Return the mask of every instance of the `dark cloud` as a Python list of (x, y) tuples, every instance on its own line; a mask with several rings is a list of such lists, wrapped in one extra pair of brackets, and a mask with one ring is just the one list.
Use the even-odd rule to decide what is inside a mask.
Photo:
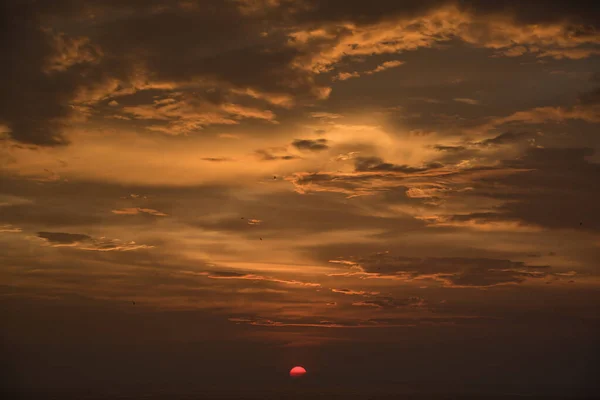
[(255, 153), (261, 161), (267, 161), (286, 160), (290, 160), (299, 159), (299, 157), (294, 155), (286, 154), (280, 155), (276, 155), (269, 151), (270, 150), (261, 149), (260, 150), (256, 150)]
[(526, 133), (512, 132), (505, 132), (493, 138), (484, 140), (480, 142), (477, 142), (477, 144), (482, 146), (501, 145), (512, 144), (520, 141), (524, 139), (527, 135)]
[(525, 224), (531, 224), (551, 228), (562, 228), (600, 231), (600, 211), (596, 204), (596, 200), (600, 195), (597, 185), (589, 184), (600, 179), (600, 164), (585, 160), (595, 152), (590, 148), (529, 148), (523, 156), (517, 159), (504, 161), (505, 166), (529, 169), (531, 171), (493, 179), (483, 178), (474, 187), (473, 195), (509, 200), (487, 213), (473, 213), (453, 216), (453, 220), (510, 221), (519, 221)]
[[(114, 94), (124, 95), (151, 88), (165, 86), (174, 88), (182, 85), (217, 86), (283, 105), (292, 101), (284, 97), (290, 94), (312, 98), (322, 96), (322, 90), (308, 73), (293, 68), (292, 63), (299, 51), (286, 45), (284, 36), (265, 39), (259, 34), (264, 30), (260, 22), (241, 12), (235, 2), (207, 1), (201, 5), (187, 7), (174, 2), (113, 2), (99, 3), (59, 0), (54, 7), (33, 1), (3, 2), (1, 23), (4, 32), (0, 46), (7, 59), (0, 67), (0, 73), (11, 78), (3, 80), (0, 89), (0, 120), (8, 125), (11, 137), (20, 142), (45, 146), (67, 144), (63, 131), (75, 117), (83, 118), (92, 111), (95, 103)], [(91, 30), (84, 29), (91, 24), (95, 27)], [(190, 37), (206, 39), (190, 41)], [(245, 68), (238, 68), (242, 59)], [(60, 32), (61, 28), (67, 30), (66, 35)], [(291, 81), (295, 89), (290, 90)]]
[(439, 151), (452, 152), (461, 152), (467, 149), (465, 146), (451, 146), (435, 145), (434, 148)]
[[(191, 8), (167, 7), (161, 12), (139, 13), (130, 16), (126, 21), (114, 20), (107, 20), (98, 38), (103, 47), (109, 49), (113, 55), (124, 54), (121, 52), (133, 51), (136, 57), (142, 59), (149, 69), (159, 81), (187, 81), (201, 78), (212, 79), (225, 85), (240, 88), (251, 88), (272, 92), (289, 92), (289, 87), (285, 84), (287, 79), (297, 79), (298, 89), (309, 89), (312, 84), (308, 76), (297, 75), (292, 70), (290, 65), (298, 51), (281, 45), (281, 38), (265, 39), (260, 36), (263, 26), (251, 16), (242, 14), (234, 2), (223, 2), (211, 0), (198, 7)], [(191, 35), (201, 39), (191, 42), (187, 40)], [(238, 68), (242, 59), (245, 68)], [(169, 35), (162, 34), (169, 31)]]
[(360, 172), (399, 172), (408, 174), (426, 171), (430, 169), (440, 168), (444, 166), (439, 163), (431, 163), (423, 167), (413, 167), (406, 165), (397, 165), (385, 162), (380, 157), (357, 157), (355, 161), (355, 171)]
[(503, 161), (505, 165), (523, 167), (534, 167), (543, 169), (547, 172), (574, 168), (578, 169), (583, 168), (591, 168), (594, 172), (599, 164), (588, 162), (585, 158), (595, 154), (595, 150), (591, 148), (565, 148), (549, 147), (547, 148), (534, 148), (528, 149), (524, 155), (514, 160)]
[(238, 278), (249, 276), (248, 274), (241, 273), (229, 271), (208, 271), (209, 277), (222, 278), (235, 278), (240, 277)]
[(200, 160), (211, 162), (224, 162), (233, 161), (233, 159), (225, 157), (205, 157), (207, 158), (203, 158)]
[(479, 258), (449, 257), (445, 258), (437, 257), (422, 258), (395, 256), (385, 253), (376, 253), (369, 256), (346, 260), (332, 260), (333, 263), (341, 263), (349, 266), (355, 270), (347, 274), (368, 274), (377, 277), (388, 277), (405, 280), (424, 279), (431, 279), (439, 281), (449, 286), (462, 287), (487, 287), (505, 284), (521, 283), (528, 278), (545, 278), (550, 274), (548, 266), (531, 266), (521, 262), (499, 259)]
[(598, 88), (597, 88), (582, 94), (579, 97), (579, 101), (581, 104), (588, 105), (593, 105), (600, 104), (600, 87)]
[(74, 207), (67, 207), (63, 204), (59, 205), (51, 201), (45, 202), (46, 207), (42, 207), (38, 204), (19, 204), (0, 207), (0, 221), (8, 223), (15, 223), (23, 225), (41, 225), (58, 227), (61, 226), (79, 226), (104, 222), (102, 217), (86, 210), (78, 209)]
[(467, 153), (470, 155), (476, 155), (479, 147), (486, 147), (495, 146), (510, 145), (524, 141), (534, 135), (526, 132), (517, 132), (509, 131), (500, 134), (492, 138), (474, 142), (470, 142), (466, 145), (455, 146), (437, 145), (433, 146), (433, 148), (439, 151), (449, 153), (466, 153), (459, 155), (463, 156)]
[(77, 65), (70, 71), (45, 72), (44, 68), (55, 53), (55, 39), (51, 33), (42, 29), (35, 2), (29, 1), (6, 1), (0, 7), (0, 23), (3, 33), (0, 40), (0, 48), (6, 59), (0, 64), (0, 75), (4, 77), (0, 84), (0, 121), (9, 127), (11, 137), (22, 143), (51, 146), (65, 144), (66, 140), (62, 134), (62, 130), (66, 125), (69, 118), (75, 113), (69, 104), (80, 85), (88, 80), (81, 77), (90, 71), (90, 67), (85, 63)]
[[(195, 218), (186, 218), (183, 222), (191, 226), (205, 230), (233, 233), (249, 238), (291, 238), (296, 237), (304, 239), (307, 235), (330, 232), (336, 230), (342, 231), (353, 230), (375, 230), (396, 231), (401, 227), (405, 229), (414, 229), (425, 224), (406, 215), (399, 215), (393, 218), (365, 214), (360, 202), (352, 203), (345, 202), (344, 198), (330, 193), (319, 193), (309, 196), (304, 196), (291, 192), (258, 197), (252, 201), (240, 201), (231, 204), (231, 211), (245, 216), (244, 221), (237, 217), (229, 217), (205, 219)], [(260, 219), (260, 224), (248, 224), (249, 219)]]
[(316, 151), (320, 151), (328, 149), (327, 140), (322, 138), (322, 139), (311, 140), (309, 139), (297, 139), (292, 142), (292, 146), (300, 150)]
[(390, 309), (406, 307), (423, 307), (426, 303), (424, 299), (419, 297), (409, 297), (402, 299), (398, 299), (393, 297), (385, 296), (378, 296), (373, 299), (365, 300), (357, 302), (352, 303), (353, 306), (361, 306), (374, 307), (382, 309)]
[(355, 169), (354, 173), (320, 172), (316, 173), (302, 172), (296, 173), (290, 178), (299, 193), (318, 192), (334, 192), (346, 194), (350, 196), (362, 196), (385, 192), (402, 187), (409, 189), (406, 193), (410, 198), (427, 198), (432, 199), (443, 193), (463, 189), (471, 182), (480, 180), (486, 177), (490, 179), (496, 176), (508, 175), (521, 172), (521, 169), (500, 165), (485, 165), (466, 168), (458, 164), (460, 160), (455, 160), (455, 165), (449, 164), (445, 165), (439, 162), (430, 162), (420, 166), (399, 165), (385, 162), (380, 157), (358, 157), (355, 163)]
[[(595, 7), (587, 4), (569, 2), (565, 0), (554, 1), (536, 0), (526, 4), (516, 0), (509, 0), (498, 3), (479, 0), (428, 0), (424, 1), (412, 0), (404, 1), (400, 4), (393, 0), (386, 0), (378, 1), (368, 5), (359, 0), (335, 0), (324, 2), (317, 0), (306, 0), (307, 7), (298, 9), (293, 7), (295, 17), (300, 20), (308, 22), (315, 21), (353, 21), (364, 24), (372, 23), (396, 16), (412, 17), (444, 5), (455, 5), (464, 10), (468, 10), (480, 15), (501, 14), (507, 14), (516, 18), (519, 22), (529, 24), (559, 22), (568, 21), (572, 23), (580, 23), (598, 26), (600, 14)], [(291, 12), (293, 3), (282, 2), (283, 7), (287, 7)]]
[[(333, 192), (342, 193), (351, 196), (365, 195), (387, 190), (391, 187), (402, 186), (402, 177), (395, 176), (391, 177), (387, 176), (385, 172), (374, 174), (339, 175), (335, 173), (329, 173), (323, 172), (321, 173), (296, 173), (291, 180), (299, 193), (318, 192)], [(389, 186), (380, 187), (376, 187), (372, 182), (378, 179), (389, 182)]]
[[(599, 86), (587, 92), (581, 94), (578, 99), (581, 104), (586, 105), (595, 105), (600, 104), (600, 86)], [(590, 82), (596, 85), (600, 85), (600, 72), (594, 72), (590, 78)]]
[[(159, 87), (177, 89), (214, 87), (288, 107), (296, 101), (327, 97), (330, 89), (308, 68), (300, 67), (300, 60), (311, 60), (332, 42), (349, 35), (349, 28), (329, 28), (328, 24), (352, 23), (361, 26), (391, 19), (420, 16), (435, 8), (451, 4), (479, 15), (505, 14), (515, 17), (518, 23), (571, 23), (567, 39), (591, 37), (599, 15), (594, 9), (575, 6), (567, 2), (552, 2), (539, 7), (512, 1), (497, 5), (493, 2), (436, 0), (403, 2), (379, 1), (370, 5), (358, 0), (322, 2), (318, 1), (262, 3), (209, 0), (201, 2), (131, 1), (113, 1), (101, 2), (58, 0), (51, 6), (40, 0), (4, 2), (1, 12), (4, 34), (0, 46), (7, 60), (0, 68), (0, 73), (12, 79), (5, 79), (0, 87), (0, 118), (10, 127), (11, 137), (20, 142), (41, 145), (59, 145), (67, 142), (62, 130), (75, 120), (94, 114), (96, 104), (111, 97)], [(322, 27), (333, 36), (306, 46), (290, 46), (289, 32)], [(486, 32), (478, 32), (482, 40), (488, 40)]]
[(85, 241), (89, 241), (92, 239), (90, 236), (83, 234), (76, 234), (56, 232), (37, 232), (38, 237), (45, 239), (50, 243), (63, 244), (71, 244)]

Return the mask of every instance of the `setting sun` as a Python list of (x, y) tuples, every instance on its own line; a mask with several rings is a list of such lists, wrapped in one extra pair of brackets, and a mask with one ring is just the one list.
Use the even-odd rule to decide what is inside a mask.
[(300, 377), (305, 375), (307, 371), (302, 367), (301, 366), (297, 366), (293, 368), (292, 368), (289, 373), (291, 377)]

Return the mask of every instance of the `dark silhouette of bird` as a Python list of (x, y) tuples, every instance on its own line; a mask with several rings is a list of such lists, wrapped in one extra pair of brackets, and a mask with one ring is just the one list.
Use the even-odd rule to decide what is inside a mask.
[(579, 225), (582, 226), (583, 223), (581, 221)]
[(132, 301), (132, 304), (135, 305), (136, 304), (135, 301)]
[(244, 219), (244, 217), (241, 217), (241, 219)]
[(264, 239), (260, 238), (261, 241)]
[(277, 179), (277, 177), (275, 176), (273, 176), (273, 179)]

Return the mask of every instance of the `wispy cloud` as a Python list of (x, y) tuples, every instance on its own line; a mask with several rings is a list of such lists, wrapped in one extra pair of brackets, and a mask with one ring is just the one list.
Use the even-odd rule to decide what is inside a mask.
[(291, 285), (295, 285), (307, 287), (320, 287), (321, 284), (313, 282), (306, 282), (294, 280), (281, 279), (277, 278), (253, 274), (240, 273), (236, 272), (218, 271), (211, 272), (204, 272), (205, 275), (212, 279), (224, 279), (239, 280), (262, 281), (284, 284)]
[(132, 215), (145, 214), (155, 216), (168, 216), (168, 214), (159, 211), (154, 209), (134, 207), (135, 208), (127, 208), (112, 210), (111, 212), (118, 215)]
[[(445, 286), (459, 288), (471, 287), (478, 288), (483, 288), (501, 285), (524, 283), (527, 279), (542, 279), (555, 276), (547, 265), (527, 265), (521, 262), (506, 260), (450, 257), (444, 258), (433, 257), (427, 258), (418, 258), (393, 256), (385, 252), (357, 258), (332, 260), (330, 262), (348, 266), (350, 271), (333, 275), (338, 276), (354, 276), (366, 278), (386, 278), (405, 281), (431, 280), (440, 282)], [(389, 299), (380, 299), (375, 302), (367, 302), (363, 305), (383, 307)], [(420, 299), (414, 299), (415, 303), (421, 303)], [(395, 304), (392, 300), (389, 305)]]
[(476, 105), (480, 104), (479, 100), (468, 98), (454, 98), (453, 100), (456, 102), (458, 102), (471, 105)]
[(5, 225), (0, 225), (0, 233), (18, 233), (22, 232), (22, 229), (11, 225), (9, 224), (3, 224)]
[(211, 162), (217, 162), (215, 163), (222, 162), (227, 162), (234, 161), (234, 159), (226, 157), (204, 157), (206, 158), (201, 158), (201, 160)]
[(106, 252), (115, 251), (129, 251), (153, 248), (154, 246), (136, 244), (134, 241), (126, 242), (117, 239), (111, 239), (103, 237), (95, 238), (88, 235), (58, 232), (38, 232), (37, 236), (45, 241), (50, 247), (71, 247), (82, 250)]

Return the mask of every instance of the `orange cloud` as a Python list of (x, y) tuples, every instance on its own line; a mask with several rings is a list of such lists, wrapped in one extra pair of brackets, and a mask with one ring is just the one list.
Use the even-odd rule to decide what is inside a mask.
[(387, 61), (377, 66), (375, 69), (365, 71), (361, 73), (357, 72), (342, 72), (337, 75), (334, 79), (341, 80), (341, 81), (346, 80), (352, 78), (357, 78), (363, 75), (371, 75), (375, 73), (380, 72), (391, 68), (398, 67), (404, 63), (400, 61)]
[(317, 283), (309, 282), (305, 282), (294, 280), (289, 280), (252, 274), (246, 274), (234, 272), (229, 272), (220, 271), (216, 272), (207, 272), (201, 273), (207, 276), (212, 279), (224, 279), (243, 280), (260, 281), (264, 281), (283, 284), (303, 286), (306, 287), (321, 287), (321, 284)]
[(358, 291), (357, 290), (345, 289), (331, 289), (332, 292), (344, 294), (349, 295), (367, 296), (376, 295), (380, 293), (378, 292)]
[(3, 224), (5, 225), (0, 225), (0, 233), (18, 233), (22, 232), (22, 229), (17, 227), (15, 227), (9, 224)]
[(457, 102), (459, 102), (472, 105), (478, 105), (479, 103), (479, 101), (474, 99), (466, 98), (454, 98), (453, 100)]
[(157, 100), (151, 105), (142, 105), (122, 107), (121, 111), (132, 118), (147, 120), (165, 121), (165, 124), (146, 126), (150, 130), (160, 131), (172, 135), (186, 134), (196, 130), (200, 130), (209, 125), (234, 125), (239, 124), (239, 119), (255, 119), (264, 120), (276, 124), (275, 114), (269, 110), (263, 110), (232, 103), (213, 104), (203, 100), (187, 95), (175, 94), (170, 97)]
[(98, 63), (102, 57), (103, 53), (99, 46), (93, 45), (88, 37), (70, 37), (62, 33), (52, 35), (54, 50), (54, 54), (47, 59), (45, 69), (46, 73), (60, 72), (64, 71), (77, 64), (85, 63), (94, 64)]
[[(597, 49), (586, 47), (600, 44), (600, 33), (591, 31), (578, 35), (573, 34), (571, 26), (565, 23), (529, 24), (521, 24), (506, 16), (496, 15), (476, 15), (451, 5), (439, 7), (421, 15), (409, 17), (399, 16), (368, 24), (359, 24), (350, 22), (336, 23), (325, 23), (319, 28), (308, 30), (298, 30), (290, 34), (290, 45), (303, 50), (306, 54), (299, 57), (296, 61), (296, 66), (317, 73), (329, 72), (342, 58), (396, 53), (427, 47), (457, 38), (476, 46), (492, 49), (505, 56), (516, 56), (531, 52), (540, 57), (565, 58), (584, 58), (597, 53)], [(342, 78), (354, 77), (345, 73)]]
[(169, 215), (156, 210), (147, 208), (142, 208), (136, 207), (134, 208), (127, 208), (114, 210), (110, 211), (115, 214), (122, 215), (131, 215), (146, 214), (156, 216), (167, 216)]
[(48, 245), (52, 247), (71, 247), (82, 250), (105, 252), (118, 251), (129, 251), (153, 248), (154, 246), (136, 244), (134, 241), (126, 242), (116, 239), (111, 239), (103, 237), (96, 238), (83, 234), (76, 234), (57, 232), (38, 232), (37, 237), (41, 239)]

